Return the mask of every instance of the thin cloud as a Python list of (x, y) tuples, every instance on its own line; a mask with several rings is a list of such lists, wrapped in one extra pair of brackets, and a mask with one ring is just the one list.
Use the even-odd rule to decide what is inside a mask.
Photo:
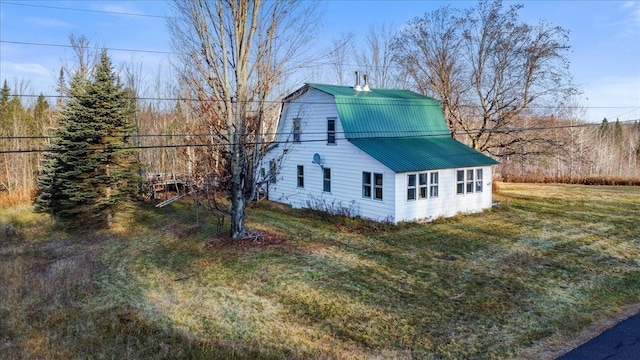
[(52, 73), (41, 65), (36, 63), (17, 63), (9, 62), (4, 65), (10, 68), (17, 72), (23, 73), (43, 75), (49, 75)]
[(136, 11), (130, 7), (118, 3), (118, 4), (113, 3), (111, 4), (102, 4), (94, 9), (98, 10), (115, 13), (125, 15), (133, 13), (138, 13), (138, 11)]
[(68, 28), (75, 27), (75, 25), (65, 21), (57, 19), (45, 18), (29, 18), (25, 20), (30, 24), (34, 25), (49, 28)]
[(619, 7), (622, 13), (621, 20), (612, 24), (621, 28), (619, 35), (625, 37), (634, 36), (640, 33), (640, 2), (634, 1), (628, 1), (624, 3)]

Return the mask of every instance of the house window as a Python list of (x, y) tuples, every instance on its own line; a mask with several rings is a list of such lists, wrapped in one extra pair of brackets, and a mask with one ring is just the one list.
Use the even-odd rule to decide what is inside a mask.
[(416, 200), (416, 175), (414, 174), (409, 174), (407, 180), (407, 200)]
[[(383, 174), (379, 173), (363, 172), (362, 175), (362, 196), (366, 198), (372, 198), (376, 200), (383, 200)], [(373, 181), (371, 180), (373, 175)]]
[(472, 169), (468, 169), (466, 172), (466, 192), (469, 193), (473, 193), (474, 187), (474, 170)]
[(428, 197), (428, 192), (427, 194), (428, 188), (428, 173), (420, 173), (419, 175), (418, 173), (419, 187), (419, 197), (420, 199), (424, 199)]
[(407, 200), (426, 199), (430, 197), (438, 197), (438, 172), (421, 172), (423, 173), (407, 174)]
[(464, 170), (457, 170), (457, 174), (456, 191), (457, 194), (474, 193), (474, 192), (478, 193), (483, 191), (483, 169), (468, 169)]
[(438, 197), (438, 191), (439, 177), (438, 172), (431, 172), (430, 175), (430, 197), (433, 198)]
[(331, 170), (328, 168), (324, 168), (323, 171), (323, 191), (326, 192), (331, 192)]
[(304, 166), (300, 165), (298, 165), (297, 168), (297, 187), (302, 188), (304, 187)]
[(269, 181), (273, 183), (276, 183), (276, 173), (277, 167), (276, 160), (274, 159), (272, 160), (270, 160), (269, 165), (270, 163), (269, 174)]
[(372, 173), (370, 172), (363, 172), (362, 175), (362, 196), (366, 198), (371, 198), (372, 196), (372, 182), (371, 177)]
[(456, 185), (456, 194), (464, 194), (464, 170), (457, 170)]
[(374, 199), (378, 200), (382, 200), (383, 198), (383, 174), (379, 173), (374, 173)]
[(478, 192), (482, 192), (483, 190), (483, 170), (481, 169), (476, 169), (476, 184), (475, 191)]
[(297, 118), (293, 119), (293, 142), (296, 143), (300, 143), (301, 141), (301, 119)]
[(328, 119), (327, 122), (327, 143), (330, 144), (335, 144), (336, 142), (336, 133), (335, 124), (336, 120), (334, 119)]

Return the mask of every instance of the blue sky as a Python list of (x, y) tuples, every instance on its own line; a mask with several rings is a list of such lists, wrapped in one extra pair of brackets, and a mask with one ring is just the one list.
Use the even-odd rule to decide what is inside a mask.
[[(0, 0), (0, 80), (6, 80), (14, 88), (17, 81), (26, 82), (31, 93), (55, 94), (55, 84), (62, 61), (72, 59), (71, 49), (67, 48), (70, 34), (84, 35), (95, 45), (108, 48), (115, 63), (129, 62), (143, 66), (148, 81), (153, 81), (154, 74), (170, 71), (169, 56), (169, 36), (164, 15), (169, 15), (169, 5), (163, 1), (144, 0), (140, 1), (40, 1)], [(525, 6), (520, 12), (521, 20), (531, 23), (544, 19), (569, 30), (571, 50), (569, 57), (574, 80), (584, 93), (577, 99), (586, 110), (585, 119), (600, 122), (604, 116), (610, 119), (631, 120), (640, 119), (640, 1), (504, 1), (505, 5), (520, 3)], [(332, 38), (349, 31), (362, 36), (371, 25), (390, 24), (400, 27), (409, 20), (446, 4), (439, 1), (334, 1), (325, 1), (318, 42), (318, 50)], [(475, 1), (454, 1), (451, 5), (462, 8), (474, 5)], [(314, 82), (325, 81), (316, 69), (314, 77), (305, 81)], [(114, 49), (150, 50), (154, 52), (134, 52)], [(141, 14), (147, 16), (134, 16), (125, 14)], [(30, 45), (25, 43), (49, 44), (45, 45)]]

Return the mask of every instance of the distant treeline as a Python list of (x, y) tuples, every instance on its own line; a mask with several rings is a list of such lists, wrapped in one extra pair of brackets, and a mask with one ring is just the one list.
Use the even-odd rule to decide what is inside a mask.
[[(525, 140), (527, 136), (547, 140), (542, 142), (522, 141), (522, 145), (511, 146), (508, 153), (494, 155), (500, 162), (494, 172), (497, 179), (513, 182), (567, 183), (593, 185), (640, 185), (640, 122), (610, 122), (605, 119), (602, 123), (594, 124), (576, 120), (532, 118), (525, 119), (521, 137)], [(201, 168), (202, 157), (206, 157), (214, 164), (217, 160), (216, 151), (221, 151), (219, 146), (202, 146), (211, 142), (206, 134), (210, 133), (211, 119), (199, 116), (177, 101), (134, 101), (133, 121), (139, 135), (133, 143), (140, 148), (137, 157), (143, 165), (142, 172), (149, 174), (191, 174)], [(43, 153), (39, 150), (45, 149), (56, 126), (56, 109), (42, 95), (26, 105), (19, 96), (15, 96), (5, 80), (0, 99), (0, 205), (32, 201), (37, 192), (36, 181)], [(266, 132), (273, 134), (278, 115), (274, 115), (271, 123), (265, 126)], [(17, 84), (17, 93), (25, 92)]]

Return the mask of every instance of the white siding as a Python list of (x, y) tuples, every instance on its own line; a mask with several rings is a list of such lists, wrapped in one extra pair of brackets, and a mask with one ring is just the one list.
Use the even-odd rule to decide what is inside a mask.
[[(441, 216), (447, 217), (462, 213), (474, 213), (490, 207), (492, 203), (492, 170), (491, 166), (479, 167), (483, 169), (483, 192), (456, 195), (456, 169), (438, 169), (439, 177), (438, 197), (407, 201), (407, 173), (396, 174), (392, 171), (344, 139), (343, 129), (339, 120), (334, 98), (323, 92), (313, 89), (298, 97), (284, 107), (278, 127), (278, 145), (270, 150), (263, 162), (262, 167), (269, 173), (269, 160), (279, 159), (278, 170), (275, 183), (269, 183), (268, 196), (271, 201), (288, 204), (296, 208), (323, 205), (333, 210), (341, 208), (350, 209), (352, 214), (375, 220), (396, 222), (426, 219), (432, 220)], [(383, 173), (383, 200), (364, 198), (362, 192), (362, 172)], [(323, 167), (331, 169), (331, 192), (323, 192), (323, 172), (321, 166), (312, 162), (314, 153), (320, 154)], [(336, 118), (336, 144), (327, 144), (327, 118)], [(299, 118), (301, 125), (300, 143), (293, 143), (293, 118)], [(304, 166), (304, 188), (297, 187), (297, 165)]]
[(459, 213), (471, 213), (478, 212), (491, 207), (492, 203), (492, 169), (489, 165), (482, 167), (477, 167), (472, 169), (483, 169), (483, 188), (482, 192), (467, 193), (462, 195), (456, 194), (456, 171), (468, 169), (444, 169), (438, 170), (439, 176), (439, 193), (437, 198), (433, 198), (412, 200), (407, 200), (407, 173), (402, 173), (396, 174), (396, 221), (408, 221), (424, 219), (427, 220), (432, 220), (442, 216), (447, 217), (455, 215)]
[[(376, 220), (393, 220), (394, 206), (395, 202), (394, 189), (395, 174), (390, 170), (360, 150), (345, 139), (333, 97), (317, 90), (312, 90), (298, 97), (294, 103), (284, 108), (278, 130), (280, 144), (271, 150), (262, 165), (268, 173), (269, 160), (282, 156), (282, 160), (278, 169), (277, 182), (269, 185), (269, 199), (299, 208), (321, 203), (333, 208), (350, 208), (356, 215)], [(362, 198), (362, 171), (383, 174), (383, 200)], [(323, 175), (322, 168), (312, 162), (314, 153), (320, 154), (324, 168), (331, 168), (331, 193), (323, 192)], [(336, 118), (336, 145), (327, 144), (327, 118)], [(301, 143), (292, 143), (293, 118), (301, 118)], [(297, 165), (304, 166), (304, 188), (297, 187)]]

